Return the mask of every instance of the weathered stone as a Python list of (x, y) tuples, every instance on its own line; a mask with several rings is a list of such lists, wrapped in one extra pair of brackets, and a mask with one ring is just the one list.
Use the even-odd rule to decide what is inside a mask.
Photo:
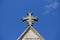
[(28, 16), (26, 18), (22, 18), (23, 21), (27, 21), (28, 25), (28, 28), (20, 35), (22, 36), (19, 36), (17, 40), (44, 40), (44, 38), (32, 27), (33, 25), (33, 21), (36, 21), (37, 19), (37, 17), (33, 17), (31, 14), (31, 11)]

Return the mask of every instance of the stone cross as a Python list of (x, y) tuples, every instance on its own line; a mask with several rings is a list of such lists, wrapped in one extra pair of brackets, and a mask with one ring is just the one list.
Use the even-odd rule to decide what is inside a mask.
[(38, 18), (37, 17), (33, 17), (32, 14), (32, 12), (28, 12), (28, 16), (27, 17), (23, 17), (22, 20), (24, 21), (22, 22), (27, 21), (29, 27), (30, 25), (30, 27), (33, 26), (33, 22), (38, 20)]

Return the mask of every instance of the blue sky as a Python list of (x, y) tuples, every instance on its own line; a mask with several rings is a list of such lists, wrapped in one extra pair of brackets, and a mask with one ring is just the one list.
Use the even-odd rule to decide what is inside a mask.
[(24, 16), (27, 16), (27, 12), (31, 12), (29, 11), (33, 12), (33, 16), (38, 16), (39, 19), (38, 22), (34, 22), (34, 27), (45, 39), (46, 40), (60, 40), (60, 0), (0, 0), (0, 40), (16, 40), (19, 36), (19, 34), (20, 36), (22, 32), (28, 27), (26, 22), (22, 22), (21, 18)]

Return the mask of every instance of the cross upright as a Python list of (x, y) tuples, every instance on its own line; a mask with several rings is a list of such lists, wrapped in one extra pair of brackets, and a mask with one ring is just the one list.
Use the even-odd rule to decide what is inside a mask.
[(29, 27), (33, 26), (33, 22), (36, 21), (38, 21), (38, 18), (37, 17), (33, 17), (32, 14), (32, 12), (28, 12), (27, 16), (28, 15), (29, 16), (25, 17), (22, 18), (23, 22), (26, 21), (27, 21)]

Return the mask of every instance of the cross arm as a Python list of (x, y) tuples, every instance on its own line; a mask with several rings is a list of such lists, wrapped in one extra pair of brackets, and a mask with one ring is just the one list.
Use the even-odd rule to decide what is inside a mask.
[(29, 19), (27, 17), (25, 18), (24, 16), (22, 19), (23, 22)]
[(38, 17), (36, 16), (37, 17), (32, 17), (33, 20), (38, 21)]

